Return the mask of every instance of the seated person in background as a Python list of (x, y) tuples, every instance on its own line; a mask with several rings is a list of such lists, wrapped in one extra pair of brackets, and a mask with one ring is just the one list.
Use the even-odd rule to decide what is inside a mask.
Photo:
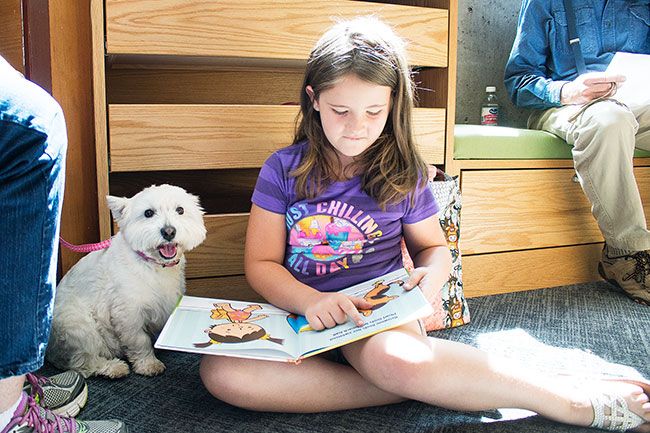
[(505, 71), (505, 85), (516, 106), (536, 109), (529, 118), (529, 128), (549, 131), (571, 144), (575, 168), (580, 183), (592, 206), (592, 210), (605, 240), (599, 271), (603, 277), (622, 289), (629, 297), (642, 304), (650, 305), (650, 234), (633, 171), (633, 155), (635, 148), (650, 150), (650, 91), (645, 90), (647, 97), (643, 103), (627, 106), (607, 96), (626, 80), (624, 76), (604, 72), (617, 51), (650, 54), (650, 8), (647, 2), (592, 0), (572, 0), (581, 50), (587, 72), (579, 75), (576, 58), (569, 42), (568, 17), (562, 0), (524, 0), (520, 12), (517, 33)]
[(43, 365), (45, 350), (50, 332), (57, 266), (58, 235), (63, 192), (67, 139), (65, 122), (61, 109), (54, 99), (41, 88), (27, 80), (0, 56), (0, 219), (2, 226), (0, 233), (0, 309), (0, 433), (34, 433), (38, 432), (73, 433), (126, 433), (127, 429), (122, 421), (78, 421), (73, 418), (86, 403), (87, 387), (82, 376), (72, 370), (48, 378), (32, 374)]

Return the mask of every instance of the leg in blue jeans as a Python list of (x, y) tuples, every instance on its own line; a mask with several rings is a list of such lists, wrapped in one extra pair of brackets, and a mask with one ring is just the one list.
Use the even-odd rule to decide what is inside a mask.
[(63, 113), (52, 97), (39, 87), (23, 78), (5, 63), (0, 65), (0, 218), (2, 222), (0, 233), (0, 269), (2, 273), (0, 280), (0, 291), (3, 301), (0, 306), (0, 379), (24, 374), (38, 369), (43, 363), (50, 327), (56, 277), (59, 226), (63, 192), (67, 139)]
[(64, 118), (59, 105), (42, 89), (21, 77), (0, 57), (0, 219), (2, 226), (0, 233), (0, 292), (2, 299), (0, 307), (0, 412), (6, 410), (20, 395), (25, 374), (34, 371), (42, 365), (50, 327), (56, 272), (57, 241), (63, 190), (63, 180), (67, 140)]
[[(42, 367), (51, 326), (56, 280), (59, 227), (64, 186), (65, 158), (67, 143), (66, 128), (62, 110), (56, 101), (44, 90), (25, 79), (0, 56), (0, 323), (0, 432), (29, 431), (54, 431), (54, 423), (60, 433), (79, 431), (91, 433), (128, 433), (127, 427), (119, 420), (97, 421), (79, 421), (58, 416), (76, 414), (85, 403), (87, 388), (81, 376), (70, 371), (59, 375), (60, 382), (43, 378), (45, 382), (34, 382), (32, 372)], [(27, 392), (22, 392), (26, 376), (31, 385)], [(48, 400), (45, 389), (52, 390), (56, 398)], [(40, 392), (40, 401), (33, 397)], [(77, 378), (70, 384), (70, 377)]]
[(49, 335), (56, 278), (59, 224), (63, 199), (63, 179), (65, 171), (65, 154), (67, 142), (65, 123), (61, 109), (51, 96), (39, 87), (7, 69), (1, 69), (0, 80), (0, 214), (2, 225), (0, 232), (0, 267), (2, 274), (0, 290), (3, 300), (0, 306), (0, 378), (22, 375), (38, 369), (42, 364)]

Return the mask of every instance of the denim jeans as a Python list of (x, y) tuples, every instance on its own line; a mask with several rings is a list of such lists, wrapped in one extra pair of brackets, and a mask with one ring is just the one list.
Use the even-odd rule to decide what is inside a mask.
[(25, 79), (0, 57), (0, 357), (0, 379), (23, 374), (36, 370), (42, 365), (50, 330), (56, 280), (59, 226), (63, 194), (67, 138), (64, 118), (60, 107), (47, 92)]

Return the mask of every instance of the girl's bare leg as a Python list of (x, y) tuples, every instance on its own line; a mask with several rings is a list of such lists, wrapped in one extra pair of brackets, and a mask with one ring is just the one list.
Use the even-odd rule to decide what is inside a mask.
[[(589, 390), (571, 384), (569, 379), (550, 378), (516, 367), (513, 363), (497, 359), (469, 345), (423, 336), (415, 323), (371, 337), (343, 347), (343, 353), (354, 368), (320, 358), (309, 358), (298, 365), (212, 356), (204, 357), (201, 366), (201, 377), (208, 390), (218, 398), (234, 405), (254, 410), (294, 412), (318, 412), (381, 405), (412, 399), (451, 409), (471, 411), (509, 407), (527, 409), (554, 420), (577, 425), (589, 425), (593, 420), (594, 414), (589, 397), (591, 392), (613, 391), (623, 396), (631, 410), (650, 422), (650, 403), (642, 388), (630, 383), (596, 381)], [(639, 431), (650, 431), (650, 424), (645, 423)]]
[(261, 411), (294, 412), (302, 413), (340, 410), (389, 404), (399, 402), (406, 399), (377, 388), (365, 379), (352, 367), (319, 357), (305, 359), (299, 365), (269, 361), (263, 361), (215, 356), (204, 356), (201, 363), (200, 373), (203, 382), (210, 393), (221, 400), (239, 407)]
[[(629, 408), (646, 420), (650, 422), (650, 405), (648, 397), (640, 386), (620, 381), (595, 381), (586, 389), (569, 378), (549, 377), (524, 368), (506, 360), (493, 357), (480, 350), (465, 344), (423, 336), (417, 326), (408, 326), (381, 333), (343, 348), (343, 352), (347, 359), (361, 375), (380, 388), (397, 395), (450, 409), (473, 411), (500, 408), (518, 408), (530, 410), (550, 419), (566, 423), (587, 426), (594, 420), (594, 413), (589, 397), (595, 393), (606, 391), (612, 391), (624, 396)], [(650, 429), (650, 424), (646, 423), (640, 430)]]

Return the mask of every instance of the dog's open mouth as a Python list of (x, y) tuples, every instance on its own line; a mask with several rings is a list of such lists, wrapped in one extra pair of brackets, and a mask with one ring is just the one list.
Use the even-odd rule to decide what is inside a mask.
[(168, 244), (163, 244), (158, 247), (158, 251), (161, 257), (166, 260), (169, 260), (174, 259), (177, 253), (177, 248), (176, 244), (172, 243), (166, 243)]

